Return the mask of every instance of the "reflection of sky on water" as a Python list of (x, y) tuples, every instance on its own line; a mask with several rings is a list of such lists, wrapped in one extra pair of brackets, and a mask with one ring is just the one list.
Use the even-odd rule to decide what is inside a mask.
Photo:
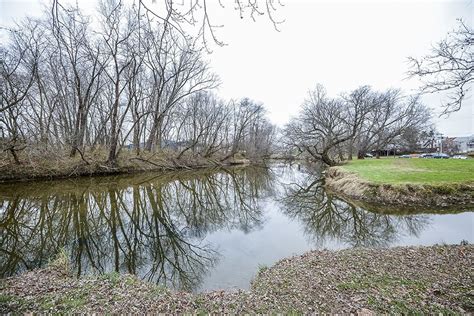
[(402, 236), (398, 241), (393, 244), (394, 246), (411, 245), (421, 245), (446, 244), (455, 244), (459, 243), (463, 240), (467, 240), (470, 244), (474, 242), (474, 215), (471, 211), (457, 214), (429, 215), (430, 220), (430, 224), (422, 231), (418, 237), (414, 236)]
[(151, 175), (143, 175), (35, 184), (16, 184), (0, 188), (0, 251), (1, 274), (6, 276), (43, 265), (63, 247), (70, 251), (73, 265), (79, 275), (115, 271), (133, 273), (144, 279), (194, 291), (227, 288), (247, 288), (261, 265), (269, 266), (283, 258), (299, 254), (312, 249), (339, 249), (357, 246), (383, 247), (409, 245), (458, 244), (463, 240), (474, 242), (474, 212), (437, 215), (424, 213), (409, 215), (391, 215), (366, 211), (325, 192), (314, 166), (275, 164), (270, 168), (240, 168), (223, 171), (206, 171)]
[[(303, 225), (296, 220), (290, 219), (276, 208), (273, 202), (265, 204), (265, 213), (268, 219), (262, 229), (246, 234), (239, 231), (224, 232), (220, 231), (211, 234), (205, 239), (217, 246), (222, 256), (218, 264), (213, 268), (212, 272), (205, 277), (201, 286), (202, 291), (223, 288), (247, 288), (261, 265), (270, 266), (282, 258), (298, 255), (308, 250), (323, 249), (331, 249), (336, 250), (350, 247), (350, 245), (335, 239), (325, 240), (323, 247), (317, 245), (305, 235)], [(399, 239), (389, 246), (448, 244), (458, 244), (463, 240), (474, 243), (474, 215), (471, 211), (459, 214), (431, 215), (424, 215), (428, 220), (429, 224), (416, 236), (411, 235), (401, 232)]]
[[(327, 249), (335, 250), (352, 247), (351, 244), (340, 239), (341, 236), (319, 240), (317, 235), (309, 235), (304, 222), (297, 218), (293, 218), (285, 214), (282, 210), (282, 205), (273, 198), (269, 198), (263, 203), (265, 222), (263, 228), (246, 234), (236, 230), (228, 231), (218, 231), (207, 236), (206, 240), (217, 246), (222, 255), (221, 260), (204, 279), (200, 289), (207, 290), (222, 288), (248, 288), (251, 280), (255, 275), (260, 266), (270, 266), (282, 258), (298, 255), (308, 250)], [(426, 214), (416, 215), (415, 224), (421, 225), (420, 229), (410, 226), (413, 222), (406, 222), (400, 221), (401, 225), (397, 225), (396, 239), (391, 242), (386, 246), (408, 246), (442, 244), (457, 244), (464, 240), (474, 243), (474, 213), (470, 212), (455, 214)], [(275, 172), (278, 176), (278, 183), (282, 186), (290, 186), (295, 183), (299, 183), (305, 177), (305, 173), (295, 172), (296, 167), (280, 166)], [(390, 220), (398, 221), (402, 218), (410, 218), (414, 216), (404, 215), (385, 216)], [(284, 190), (280, 187), (276, 187), (277, 195), (284, 195)]]

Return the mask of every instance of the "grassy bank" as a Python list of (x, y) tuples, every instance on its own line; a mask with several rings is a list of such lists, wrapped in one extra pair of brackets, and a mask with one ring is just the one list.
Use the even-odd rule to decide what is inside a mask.
[(350, 161), (342, 166), (332, 167), (327, 170), (326, 177), (326, 188), (351, 199), (387, 205), (395, 205), (407, 207), (414, 207), (421, 206), (433, 208), (444, 208), (454, 206), (470, 207), (474, 205), (474, 160), (415, 159), (387, 158), (383, 159), (371, 159)]
[(149, 312), (184, 313), (214, 312), (243, 313), (331, 312), (426, 313), (465, 313), (474, 311), (474, 295), (472, 291), (473, 275), (474, 245), (455, 246), (405, 247), (386, 249), (351, 249), (339, 251), (314, 251), (280, 261), (271, 268), (260, 268), (249, 291), (219, 291), (197, 294), (173, 292), (162, 287), (141, 281), (130, 275), (109, 274), (78, 279), (71, 276), (66, 260), (60, 259), (47, 268), (28, 272), (16, 277), (2, 280), (0, 284), (0, 313), (16, 312), (20, 313), (31, 312), (49, 313), (94, 312), (102, 313)]
[(375, 159), (353, 160), (342, 166), (343, 169), (349, 172), (353, 172), (363, 179), (375, 183), (398, 184), (427, 184), (434, 185), (438, 184), (463, 183), (474, 183), (474, 159), (461, 160), (451, 159), (413, 159), (391, 158), (385, 158), (381, 159)]

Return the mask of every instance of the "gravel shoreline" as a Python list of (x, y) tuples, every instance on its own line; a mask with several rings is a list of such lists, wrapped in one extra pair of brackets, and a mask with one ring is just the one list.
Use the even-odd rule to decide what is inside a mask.
[(191, 313), (267, 313), (272, 312), (285, 313), (294, 312), (303, 313), (328, 312), (369, 314), (373, 312), (380, 313), (474, 313), (474, 285), (473, 245), (444, 245), (425, 247), (401, 247), (386, 249), (349, 249), (337, 251), (311, 251), (299, 256), (283, 259), (270, 268), (260, 268), (249, 291), (217, 291), (195, 294), (171, 291), (160, 286), (141, 281), (133, 276), (114, 273), (77, 279), (71, 276), (63, 264), (51, 264), (48, 268), (35, 270), (0, 281), (0, 313), (18, 312), (63, 313), (136, 313), (140, 312)]

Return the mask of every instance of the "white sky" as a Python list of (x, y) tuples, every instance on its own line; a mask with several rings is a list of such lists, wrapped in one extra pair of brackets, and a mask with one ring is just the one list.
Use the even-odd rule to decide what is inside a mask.
[[(264, 103), (273, 122), (281, 126), (285, 124), (291, 116), (296, 114), (309, 89), (320, 83), (326, 87), (331, 96), (368, 84), (377, 89), (402, 88), (408, 93), (414, 93), (419, 83), (416, 79), (405, 80), (408, 67), (407, 56), (420, 57), (429, 53), (429, 48), (457, 26), (456, 18), (462, 18), (468, 24), (473, 25), (473, 1), (338, 1), (282, 0), (284, 7), (279, 7), (275, 16), (286, 21), (280, 26), (281, 32), (276, 32), (268, 19), (260, 16), (255, 23), (247, 17), (241, 20), (231, 1), (226, 9), (221, 9), (216, 2), (209, 9), (209, 16), (215, 24), (225, 24), (216, 35), (228, 45), (221, 47), (213, 47), (213, 52), (208, 57), (215, 72), (221, 77), (222, 85), (217, 93), (226, 99), (248, 97)], [(446, 117), (434, 119), (438, 128), (446, 136), (463, 136), (474, 134), (474, 96), (465, 102), (461, 111)], [(0, 0), (0, 25), (8, 25), (25, 15), (37, 15), (41, 9), (40, 0)], [(424, 98), (426, 104), (439, 113), (441, 96), (431, 95)], [(95, 6), (95, 1), (78, 0), (79, 6), (88, 11)]]

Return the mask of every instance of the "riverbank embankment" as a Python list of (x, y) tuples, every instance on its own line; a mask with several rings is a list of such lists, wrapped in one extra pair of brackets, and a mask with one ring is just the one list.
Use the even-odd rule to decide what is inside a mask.
[(337, 251), (313, 251), (297, 256), (281, 260), (269, 268), (260, 268), (249, 290), (221, 291), (193, 294), (185, 292), (174, 292), (161, 286), (141, 281), (134, 276), (115, 273), (81, 278), (76, 278), (68, 268), (67, 260), (59, 258), (51, 263), (47, 268), (34, 270), (0, 281), (0, 313), (159, 313), (280, 313), (299, 312), (304, 313), (327, 312), (372, 314), (370, 313), (468, 313), (474, 311), (474, 294), (472, 290), (473, 276), (474, 245), (445, 245), (425, 247), (401, 247), (386, 249), (349, 249)]
[(325, 182), (328, 189), (351, 199), (372, 203), (403, 206), (423, 206), (440, 208), (454, 206), (474, 206), (474, 160), (409, 159), (385, 158), (387, 159), (371, 159), (351, 161), (341, 166), (332, 167), (327, 170), (325, 176)]
[(18, 164), (9, 159), (0, 159), (0, 182), (8, 182), (38, 180), (46, 180), (70, 178), (89, 176), (96, 176), (158, 171), (182, 170), (237, 165), (241, 165), (260, 162), (256, 160), (250, 160), (238, 154), (231, 157), (221, 156), (206, 157), (196, 156), (189, 154), (182, 155), (178, 160), (178, 154), (173, 151), (149, 152), (143, 151), (138, 155), (133, 152), (128, 150), (124, 150), (119, 157), (116, 163), (112, 165), (107, 162), (107, 155), (106, 151), (97, 150), (82, 154), (78, 154), (71, 158), (66, 152), (53, 152), (41, 153), (34, 155), (27, 155), (21, 156), (21, 163)]

